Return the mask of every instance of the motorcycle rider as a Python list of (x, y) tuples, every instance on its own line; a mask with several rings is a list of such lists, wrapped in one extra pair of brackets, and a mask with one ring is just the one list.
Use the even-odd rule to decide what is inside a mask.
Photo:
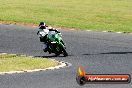
[[(61, 36), (61, 33), (56, 29), (52, 28), (48, 28), (48, 27), (44, 22), (40, 22), (38, 32), (37, 30), (37, 35), (39, 35), (40, 41), (41, 42), (43, 43), (43, 51), (45, 52), (50, 51), (48, 46), (49, 46), (47, 42), (47, 36), (50, 34), (59, 33)], [(65, 45), (63, 41), (61, 42)]]

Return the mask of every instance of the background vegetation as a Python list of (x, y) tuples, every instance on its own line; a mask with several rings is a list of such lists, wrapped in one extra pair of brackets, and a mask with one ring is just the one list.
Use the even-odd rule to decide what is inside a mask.
[(37, 24), (41, 21), (45, 21), (48, 25), (52, 25), (69, 27), (73, 27), (83, 29), (97, 30), (100, 31), (104, 30), (117, 31), (121, 31), (132, 32), (132, 0), (0, 0), (0, 21), (9, 21), (20, 22)]

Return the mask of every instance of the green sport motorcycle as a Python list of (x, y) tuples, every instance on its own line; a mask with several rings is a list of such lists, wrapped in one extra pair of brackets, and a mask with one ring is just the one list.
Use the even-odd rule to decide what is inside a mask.
[(66, 48), (61, 37), (59, 33), (55, 33), (53, 34), (47, 35), (47, 39), (48, 49), (49, 47), (48, 52), (51, 53), (55, 53), (56, 56), (59, 56), (61, 53), (62, 55), (63, 53), (64, 57), (68, 56), (68, 53), (66, 52)]

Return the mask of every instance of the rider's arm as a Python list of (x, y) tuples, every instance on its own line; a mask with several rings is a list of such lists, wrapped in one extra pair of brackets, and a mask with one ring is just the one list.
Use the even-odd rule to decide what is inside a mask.
[(37, 31), (37, 35), (39, 35), (39, 32), (43, 30), (39, 28), (37, 28), (36, 31)]
[(61, 33), (56, 29), (52, 29), (54, 28), (48, 30), (51, 31), (55, 31), (57, 33)]

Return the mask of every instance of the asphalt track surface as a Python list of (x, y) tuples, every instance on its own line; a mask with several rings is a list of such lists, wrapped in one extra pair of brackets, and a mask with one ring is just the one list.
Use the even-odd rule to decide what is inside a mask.
[(87, 84), (83, 86), (79, 86), (76, 82), (76, 71), (78, 66), (82, 66), (86, 71), (87, 73), (94, 74), (125, 74), (131, 74), (132, 76), (132, 35), (130, 34), (123, 34), (109, 33), (95, 32), (68, 30), (60, 30), (62, 33), (64, 41), (66, 42), (67, 50), (70, 56), (66, 57), (53, 57), (53, 55), (49, 55), (48, 53), (44, 53), (41, 48), (41, 44), (36, 34), (35, 28), (26, 27), (22, 26), (10, 25), (0, 25), (0, 52), (13, 53), (30, 55), (35, 56), (54, 58), (57, 60), (65, 61), (71, 63), (72, 65), (73, 66), (63, 68), (56, 70), (52, 70), (36, 72), (29, 73), (11, 74), (0, 75), (0, 88), (132, 88), (132, 84)]

